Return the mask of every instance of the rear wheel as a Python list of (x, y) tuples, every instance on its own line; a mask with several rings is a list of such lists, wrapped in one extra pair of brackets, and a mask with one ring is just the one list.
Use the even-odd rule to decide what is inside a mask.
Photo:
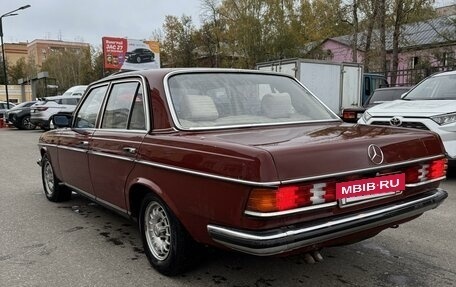
[(48, 157), (48, 155), (44, 154), (41, 161), (42, 173), (42, 181), (44, 190), (46, 197), (49, 201), (58, 202), (66, 201), (71, 199), (71, 191), (66, 186), (60, 185), (60, 182), (54, 173), (52, 165)]
[(158, 198), (152, 194), (148, 194), (143, 200), (141, 207), (139, 222), (141, 235), (145, 252), (150, 263), (156, 270), (165, 275), (170, 276), (176, 275), (184, 271), (191, 261), (191, 255), (193, 247), (196, 247), (196, 244), (191, 238), (187, 232), (167, 206)]

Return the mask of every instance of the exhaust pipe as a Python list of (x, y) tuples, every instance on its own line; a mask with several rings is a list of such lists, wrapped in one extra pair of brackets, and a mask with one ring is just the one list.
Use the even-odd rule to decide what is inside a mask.
[(321, 262), (324, 260), (323, 257), (318, 250), (317, 250), (310, 253), (305, 253), (304, 255), (304, 259), (307, 264), (314, 264), (317, 262)]

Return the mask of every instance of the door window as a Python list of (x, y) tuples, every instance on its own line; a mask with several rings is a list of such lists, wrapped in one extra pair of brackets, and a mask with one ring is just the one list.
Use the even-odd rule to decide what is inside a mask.
[(94, 128), (96, 124), (96, 119), (103, 101), (103, 99), (107, 89), (107, 86), (101, 86), (91, 90), (85, 99), (75, 118), (75, 128)]
[(123, 83), (114, 84), (109, 97), (104, 114), (101, 127), (107, 129), (125, 129), (144, 130), (146, 126), (145, 124), (144, 101), (141, 85), (139, 82), (129, 82)]

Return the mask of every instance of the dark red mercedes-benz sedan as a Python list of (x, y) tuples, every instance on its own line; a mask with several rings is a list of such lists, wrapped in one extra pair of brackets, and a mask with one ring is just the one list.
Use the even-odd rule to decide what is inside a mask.
[(441, 140), (436, 133), (409, 129), (345, 124), (294, 78), (285, 75), (258, 71), (223, 69), (159, 69), (122, 73), (105, 78), (90, 85), (72, 116), (55, 115), (52, 122), (59, 128), (43, 134), (39, 141), (43, 184), (46, 197), (51, 201), (69, 200), (74, 191), (120, 213), (137, 220), (147, 257), (154, 268), (163, 274), (172, 275), (182, 272), (202, 245), (211, 245), (261, 256), (299, 253), (312, 254), (318, 261), (320, 249), (329, 246), (352, 243), (371, 237), (383, 230), (413, 219), (443, 202), (448, 194), (437, 186), (446, 176), (447, 162)]

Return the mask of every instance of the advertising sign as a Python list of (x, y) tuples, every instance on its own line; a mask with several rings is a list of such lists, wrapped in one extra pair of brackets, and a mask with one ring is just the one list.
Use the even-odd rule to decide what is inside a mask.
[(160, 62), (159, 43), (154, 41), (147, 41), (123, 38), (105, 37), (102, 38), (103, 44), (104, 66), (105, 69), (115, 69), (136, 70), (160, 68)]

